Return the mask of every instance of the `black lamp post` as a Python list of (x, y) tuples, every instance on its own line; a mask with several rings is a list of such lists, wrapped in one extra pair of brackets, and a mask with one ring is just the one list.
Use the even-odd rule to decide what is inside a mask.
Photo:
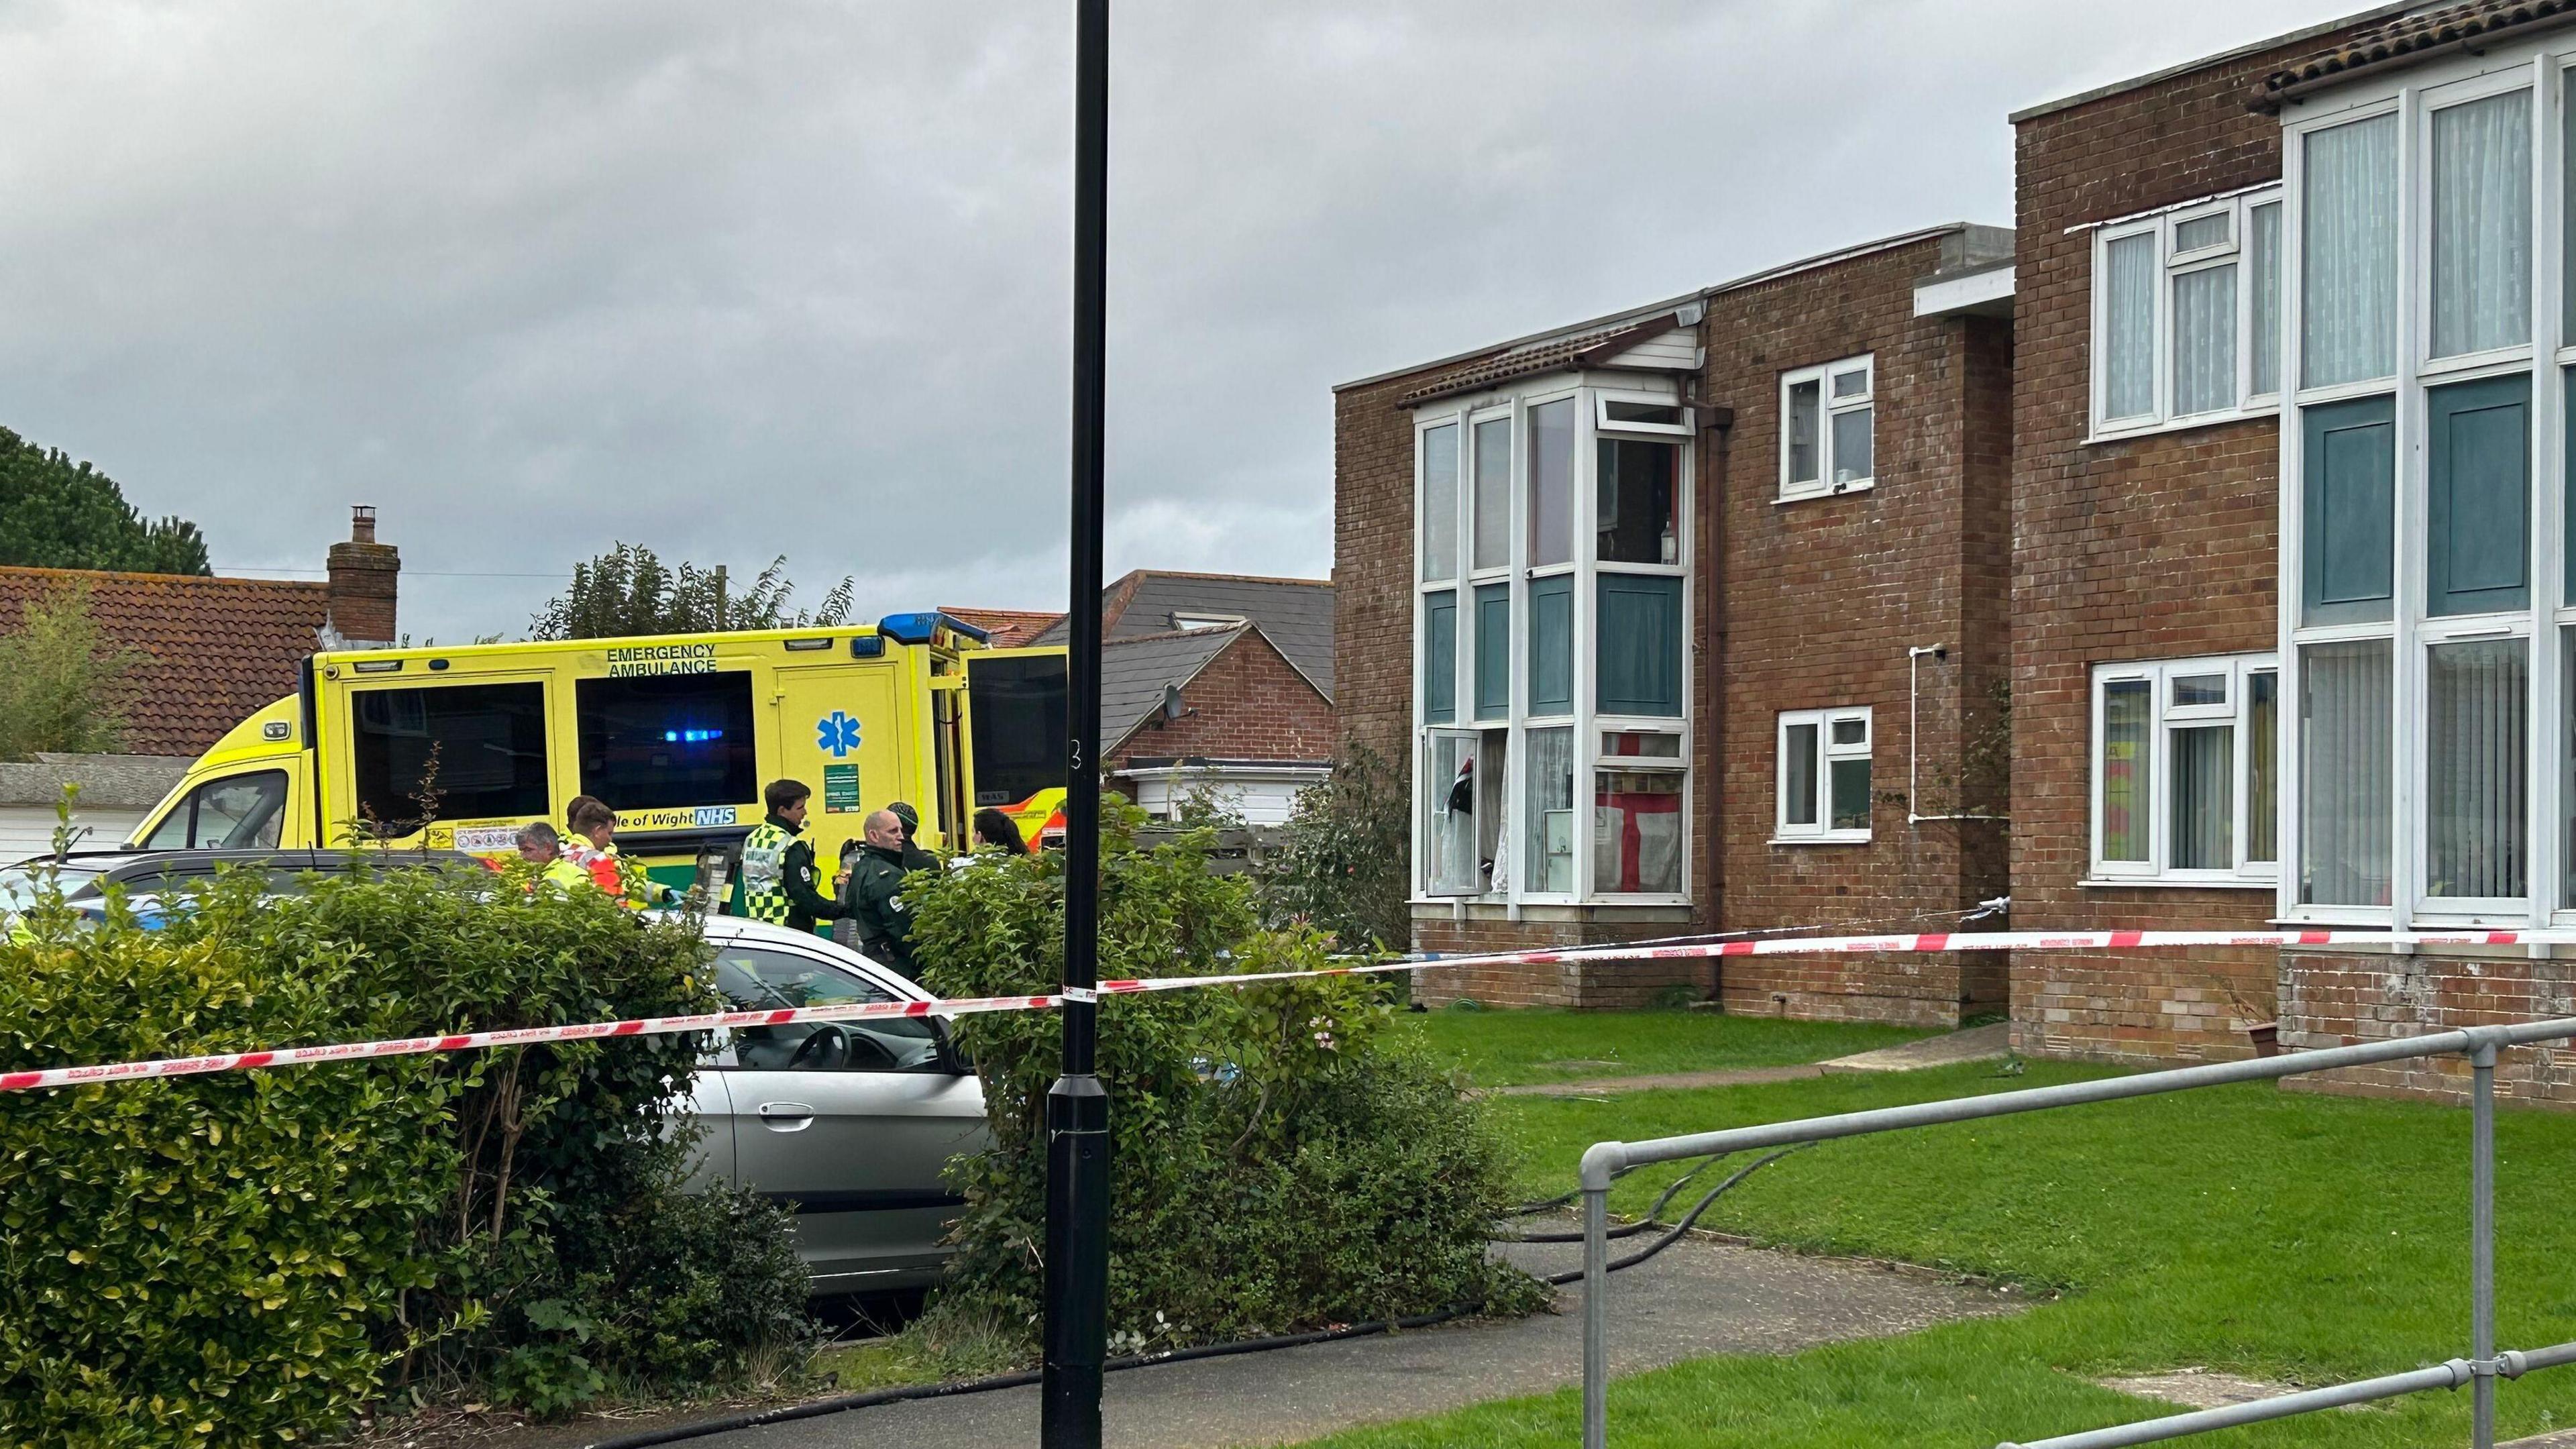
[(1049, 1092), (1046, 1107), (1048, 1162), (1041, 1449), (1097, 1449), (1102, 1442), (1101, 1393), (1106, 1341), (1109, 1186), (1108, 1101), (1095, 1072), (1099, 848), (1099, 763), (1104, 462), (1105, 274), (1108, 142), (1108, 0), (1078, 0), (1076, 49), (1070, 599), (1064, 916), (1065, 944), (1061, 1074)]

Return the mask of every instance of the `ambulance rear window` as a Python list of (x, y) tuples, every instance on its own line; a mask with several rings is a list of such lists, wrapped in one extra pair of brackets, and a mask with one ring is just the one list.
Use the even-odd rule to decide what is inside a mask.
[(726, 672), (581, 679), (575, 684), (582, 789), (622, 811), (742, 804), (759, 799), (750, 672)]
[(358, 691), (352, 698), (356, 791), (362, 816), (399, 835), (417, 828), (424, 817), (423, 794), (433, 795), (436, 817), (449, 821), (517, 817), (545, 818), (550, 812), (544, 689), (535, 682)]
[(1067, 664), (1061, 654), (980, 658), (967, 656), (972, 730), (972, 763), (977, 807), (1016, 805), (1049, 788), (1063, 788), (1067, 782)]

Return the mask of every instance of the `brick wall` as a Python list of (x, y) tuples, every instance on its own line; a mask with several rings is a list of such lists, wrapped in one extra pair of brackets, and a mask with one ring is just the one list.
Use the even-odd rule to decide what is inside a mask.
[[(2500, 950), (2466, 955), (2302, 951), (2281, 953), (2280, 1041), (2286, 1049), (2318, 1049), (2463, 1028), (2576, 1015), (2576, 959), (2531, 959), (2522, 951)], [(2415, 1059), (2285, 1080), (2292, 1089), (2361, 1095), (2466, 1098), (2470, 1069), (2464, 1057)], [(2559, 1043), (2509, 1050), (2498, 1055), (2498, 1097), (2576, 1105), (2576, 1052)]]
[[(1415, 974), (1414, 999), (1434, 1008), (1463, 997), (1493, 1006), (1644, 1007), (1677, 990), (1701, 1000), (1714, 994), (1718, 970), (1713, 961), (1526, 964), (1429, 968)], [(1479, 953), (1606, 944), (1689, 931), (1689, 908), (1628, 910), (1609, 920), (1582, 917), (1509, 920), (1487, 907), (1460, 921), (1439, 908), (1420, 908), (1414, 920), (1417, 949), (1447, 953)]]
[[(1492, 907), (1419, 912), (1415, 941), (1428, 950), (1484, 950), (1622, 939), (1692, 930), (1899, 924), (1963, 910), (2006, 889), (2003, 830), (1993, 823), (1907, 822), (1908, 647), (1941, 644), (1946, 657), (1921, 664), (1921, 763), (1925, 813), (2000, 813), (2000, 779), (1983, 795), (1962, 786), (1965, 753), (2008, 663), (2010, 395), (2015, 341), (2006, 322), (1913, 317), (1913, 290), (1944, 261), (1937, 237), (1712, 296), (1701, 330), (1707, 366), (1688, 382), (1694, 402), (1732, 411), (1731, 427), (1701, 433), (1695, 482), (1700, 575), (1695, 584), (1694, 907), (1644, 916), (1621, 908), (1512, 922)], [(1336, 395), (1337, 693), (1344, 735), (1408, 767), (1412, 687), (1413, 418), (1394, 405), (1425, 372), (1343, 390)], [(1465, 994), (1496, 1002), (1628, 1003), (1680, 985), (1719, 995), (1732, 1011), (1944, 1025), (2006, 996), (2002, 961), (1850, 957), (1640, 966), (1425, 973), (1427, 999)], [(1873, 712), (1874, 839), (1866, 845), (1772, 845), (1779, 711), (1867, 704)], [(1876, 358), (1875, 486), (1864, 493), (1778, 504), (1780, 373), (1867, 352)]]
[[(2017, 178), (2012, 620), (2013, 768), (2011, 862), (2014, 925), (2027, 928), (2260, 924), (2274, 912), (2271, 891), (2080, 887), (2089, 863), (2090, 669), (2096, 664), (2272, 650), (2276, 642), (2277, 425), (2269, 418), (2089, 445), (2091, 232), (2074, 228), (2279, 178), (2279, 123), (2244, 106), (2262, 73), (2328, 43), (2315, 38), (2275, 52), (2246, 56), (2019, 123)], [(2024, 1050), (2112, 1061), (2248, 1054), (2237, 1018), (2271, 1013), (2275, 962), (2269, 952), (2024, 954), (2012, 966), (2015, 1037)]]
[(1105, 751), (1117, 769), (1135, 757), (1208, 757), (1246, 759), (1323, 760), (1333, 755), (1337, 727), (1332, 705), (1258, 630), (1246, 629), (1181, 690), (1185, 717), (1171, 722), (1155, 711), (1123, 740)]
[[(1722, 474), (1723, 669), (1705, 670), (1702, 716), (1723, 722), (1720, 919), (1725, 928), (1896, 926), (2004, 893), (2000, 828), (1987, 822), (1908, 822), (1908, 752), (1918, 749), (1924, 814), (1996, 813), (1999, 798), (1961, 799), (1962, 703), (1982, 699), (2005, 660), (2003, 466), (2009, 454), (2008, 392), (2012, 341), (2000, 321), (1913, 317), (1914, 290), (1943, 260), (1937, 238), (1714, 296), (1707, 321), (1706, 398), (1734, 410)], [(1990, 962), (1962, 974), (1960, 957), (1766, 957), (1727, 962), (1720, 994), (1731, 1011), (1953, 1025), (1966, 1001), (2003, 1002), (2001, 975)], [(1872, 709), (1873, 838), (1865, 844), (1773, 844), (1778, 712), (1849, 705)], [(1864, 353), (1875, 357), (1874, 486), (1861, 492), (1780, 503), (1781, 373)], [(1942, 646), (1919, 662), (1919, 740), (1909, 737), (1908, 648)]]

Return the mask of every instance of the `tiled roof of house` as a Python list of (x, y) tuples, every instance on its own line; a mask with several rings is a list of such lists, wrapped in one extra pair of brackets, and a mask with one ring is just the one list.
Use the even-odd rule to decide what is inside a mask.
[(15, 630), (29, 601), (68, 583), (86, 583), (91, 591), (91, 612), (105, 640), (148, 656), (127, 675), (120, 700), (125, 715), (124, 748), (135, 753), (196, 756), (242, 719), (297, 689), (300, 661), (313, 652), (328, 615), (328, 587), (324, 583), (0, 567), (0, 632)]
[(1661, 331), (1673, 325), (1667, 316), (1642, 324), (1624, 324), (1528, 344), (1484, 358), (1436, 376), (1397, 398), (1399, 407), (1509, 379), (1564, 369), (1603, 344), (1642, 330)]
[(2351, 33), (2333, 47), (2265, 77), (2257, 102), (2274, 106), (2296, 94), (2357, 70), (2430, 59), (2435, 52), (2452, 46), (2466, 49), (2513, 32), (2576, 22), (2576, 0), (2467, 0), (2463, 3), (2394, 16)]
[(1064, 616), (1059, 612), (941, 606), (942, 612), (986, 631), (991, 645), (998, 648), (1017, 647), (1035, 642), (1038, 636)]
[[(1330, 700), (1334, 685), (1333, 589), (1330, 581), (1137, 569), (1114, 582), (1103, 591), (1103, 641), (1116, 641), (1175, 631), (1184, 619), (1243, 620), (1255, 624), (1285, 658)], [(1060, 619), (1032, 642), (1064, 643), (1070, 630)]]
[(1248, 623), (1229, 627), (1157, 633), (1104, 641), (1102, 652), (1101, 703), (1101, 737), (1103, 758), (1113, 755), (1120, 743), (1163, 703), (1167, 687), (1184, 687), (1214, 659), (1254, 627)]

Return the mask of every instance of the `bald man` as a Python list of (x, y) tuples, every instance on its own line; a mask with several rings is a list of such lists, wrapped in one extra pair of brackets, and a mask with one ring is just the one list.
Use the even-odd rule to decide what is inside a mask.
[(892, 811), (881, 809), (869, 815), (863, 823), (863, 846), (852, 868), (847, 888), (847, 917), (855, 924), (859, 951), (909, 978), (917, 978), (918, 970), (908, 949), (911, 918), (898, 897), (905, 879), (905, 841), (901, 821)]

